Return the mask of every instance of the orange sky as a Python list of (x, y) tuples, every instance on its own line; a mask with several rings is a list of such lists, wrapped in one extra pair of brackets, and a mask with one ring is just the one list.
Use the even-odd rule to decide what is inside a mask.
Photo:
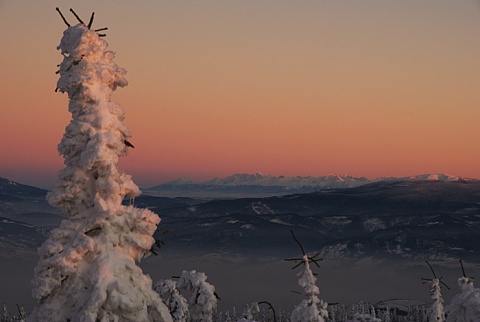
[(27, 8), (22, 1), (0, 1), (0, 85), (1, 131), (3, 147), (0, 151), (0, 177), (49, 188), (63, 165), (56, 148), (70, 119), (67, 96), (54, 92), (58, 76), (54, 73), (62, 58), (56, 49), (65, 26), (55, 10), (58, 5), (73, 24), (74, 19), (67, 10), (72, 6), (86, 21), (94, 10), (96, 14), (94, 27), (109, 27), (106, 39), (116, 55), (116, 63), (126, 69), (130, 85), (115, 92), (114, 100), (127, 110), (126, 124), (133, 134), (132, 142), (136, 147), (120, 164), (140, 186), (147, 187), (182, 176), (197, 180), (243, 172), (277, 175), (308, 175), (347, 174), (372, 178), (442, 172), (454, 175), (480, 178), (479, 122), (480, 118), (480, 5), (479, 1), (413, 0), (287, 1), (283, 0), (199, 1), (153, 1), (147, 2), (91, 1), (31, 1)]

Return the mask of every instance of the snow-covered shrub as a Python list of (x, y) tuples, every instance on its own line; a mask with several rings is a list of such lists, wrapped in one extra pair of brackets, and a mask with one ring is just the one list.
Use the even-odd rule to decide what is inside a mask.
[(169, 309), (171, 315), (174, 321), (187, 321), (189, 316), (189, 312), (187, 300), (182, 296), (176, 286), (177, 282), (170, 279), (162, 280), (156, 283), (155, 289), (160, 295), (162, 299)]
[(39, 301), (28, 321), (172, 321), (169, 311), (152, 287), (152, 281), (136, 264), (151, 248), (154, 242), (153, 235), (161, 219), (148, 209), (139, 209), (121, 204), (124, 197), (135, 197), (141, 192), (128, 175), (118, 168), (119, 157), (126, 155), (130, 132), (122, 122), (125, 116), (124, 109), (110, 100), (112, 92), (118, 87), (127, 86), (126, 71), (113, 63), (114, 53), (107, 50), (107, 43), (95, 31), (81, 23), (65, 30), (58, 48), (64, 57), (59, 69), (60, 77), (57, 84), (58, 91), (68, 93), (69, 103), (68, 107), (72, 118), (58, 147), (66, 166), (60, 173), (56, 185), (47, 197), (50, 204), (60, 209), (68, 215), (68, 219), (63, 220), (59, 228), (52, 230), (49, 237), (39, 250), (40, 259), (35, 269), (33, 296)]
[(316, 280), (309, 266), (309, 258), (304, 254), (303, 259), (305, 267), (299, 274), (299, 284), (303, 289), (305, 297), (299, 305), (295, 307), (291, 317), (291, 322), (304, 322), (309, 321), (314, 322), (324, 322), (326, 317), (328, 319), (328, 313), (327, 309), (328, 303), (322, 300), (317, 296), (320, 294), (318, 286), (316, 284)]
[(462, 277), (457, 280), (458, 285), (460, 289), (460, 293), (453, 297), (451, 303), (447, 306), (446, 310), (448, 314), (447, 322), (469, 322), (480, 321), (480, 289), (474, 288), (473, 279), (466, 277)]
[(381, 322), (381, 320), (369, 314), (363, 313), (358, 313), (354, 314), (353, 319), (349, 322)]
[(250, 305), (247, 305), (247, 307), (245, 311), (243, 312), (243, 316), (242, 318), (237, 321), (239, 322), (255, 322), (254, 316), (253, 315), (260, 312), (260, 310), (258, 302), (255, 302)]
[(217, 298), (215, 292), (215, 287), (207, 282), (206, 281), (207, 277), (204, 272), (190, 271), (183, 271), (177, 284), (177, 286), (180, 290), (184, 290), (190, 293), (189, 306), (190, 317), (192, 321), (212, 321), (213, 315), (217, 308)]

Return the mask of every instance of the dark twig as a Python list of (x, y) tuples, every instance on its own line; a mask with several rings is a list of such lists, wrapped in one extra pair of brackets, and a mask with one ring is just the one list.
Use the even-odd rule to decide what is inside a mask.
[(427, 261), (426, 262), (430, 268), (432, 272), (435, 279), (437, 279), (437, 277), (431, 264)]
[(460, 263), (463, 275), (463, 277), (467, 277), (465, 271), (463, 263), (463, 262), (460, 258)]
[(295, 242), (299, 245), (302, 252), (303, 256), (302, 258), (288, 258), (284, 260), (289, 261), (294, 261), (299, 262), (291, 269), (294, 269), (305, 263), (305, 255), (307, 258), (308, 263), (314, 263), (316, 266), (320, 268), (320, 265), (317, 263), (322, 260), (324, 260), (315, 258), (321, 254), (317, 253), (315, 255), (311, 256), (307, 256), (304, 247), (296, 237), (292, 229), (291, 231), (292, 237), (294, 238)]
[(302, 261), (300, 262), (293, 267), (291, 268), (294, 269), (302, 265), (303, 264), (305, 264), (304, 261)]
[(160, 224), (158, 227), (157, 225), (157, 230), (160, 230), (164, 233), (162, 234), (167, 234), (171, 235), (175, 237), (178, 236), (175, 233), (168, 229), (163, 227)]
[(75, 12), (71, 7), (70, 10), (76, 18), (81, 24), (85, 25), (85, 24)]
[[(436, 279), (438, 279), (441, 284), (445, 286), (449, 291), (450, 289), (450, 287), (442, 281), (443, 277), (444, 276), (442, 276), (438, 278), (431, 264), (427, 261), (426, 262), (430, 268), (435, 280)], [(426, 281), (422, 283), (425, 284), (427, 280), (428, 281), (430, 282), (434, 279), (423, 278), (420, 279), (424, 281)]]
[(305, 257), (306, 253), (301, 243), (299, 242), (294, 233), (292, 229), (291, 232), (292, 236), (295, 241), (300, 247), (303, 255), (304, 255)]
[(265, 304), (269, 306), (269, 307), (273, 313), (273, 318), (274, 322), (276, 322), (277, 321), (276, 314), (275, 310), (273, 306), (270, 302), (266, 301), (262, 301), (258, 302), (259, 306), (261, 304)]
[(87, 28), (90, 29), (93, 23), (94, 17), (94, 13), (93, 11), (89, 22)]
[(70, 27), (70, 25), (67, 21), (65, 17), (63, 15), (58, 7), (56, 7), (56, 10), (60, 15), (62, 19), (67, 26), (68, 27)]
[(439, 280), (441, 284), (445, 286), (449, 291), (450, 289), (450, 287), (440, 279), (444, 278), (442, 276)]
[(17, 304), (16, 304), (19, 314), (19, 318), (26, 318), (26, 316), (24, 316), (24, 312), (21, 307)]
[(105, 27), (103, 28), (96, 29), (93, 31), (97, 32), (101, 31), (108, 30), (108, 27)]
[(164, 244), (166, 243), (161, 240), (157, 239), (156, 238), (154, 243), (149, 251), (150, 252), (154, 254), (156, 256), (158, 256), (158, 254), (155, 250), (155, 246), (157, 246), (159, 250), (160, 248), (161, 250), (162, 245), (166, 245)]
[(134, 145), (128, 141), (129, 140), (124, 139), (124, 144), (128, 147), (134, 148)]

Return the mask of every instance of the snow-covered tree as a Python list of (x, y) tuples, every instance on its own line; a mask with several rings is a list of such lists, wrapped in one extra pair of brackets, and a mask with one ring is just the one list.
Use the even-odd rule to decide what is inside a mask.
[(442, 296), (440, 284), (440, 280), (437, 278), (435, 278), (431, 280), (430, 293), (431, 291), (431, 297), (433, 300), (429, 322), (444, 322), (445, 320), (445, 315), (443, 303), (444, 301)]
[(162, 299), (169, 309), (171, 315), (174, 321), (180, 321), (184, 322), (188, 320), (189, 314), (188, 304), (186, 299), (182, 296), (176, 286), (177, 282), (170, 279), (161, 280), (156, 283), (155, 289), (160, 295)]
[(292, 313), (291, 320), (293, 322), (304, 322), (308, 321), (313, 322), (324, 322), (326, 317), (328, 319), (328, 313), (327, 309), (328, 303), (322, 300), (317, 296), (320, 294), (318, 286), (316, 284), (316, 279), (309, 266), (309, 259), (307, 255), (303, 255), (304, 269), (299, 274), (299, 284), (303, 289), (305, 297), (299, 305), (295, 307)]
[(194, 270), (190, 271), (183, 271), (177, 284), (177, 286), (180, 290), (184, 290), (190, 293), (189, 306), (190, 317), (192, 321), (204, 321), (202, 322), (212, 321), (213, 315), (217, 308), (217, 297), (215, 293), (215, 287), (206, 281), (207, 277), (203, 272), (198, 272)]
[(130, 132), (122, 122), (125, 116), (124, 109), (111, 100), (111, 94), (118, 87), (127, 86), (126, 71), (113, 63), (114, 53), (107, 50), (107, 42), (94, 30), (90, 29), (94, 17), (86, 26), (74, 12), (80, 23), (71, 27), (63, 17), (68, 27), (64, 32), (59, 47), (64, 59), (60, 65), (57, 89), (68, 94), (69, 102), (68, 108), (72, 118), (58, 147), (66, 166), (60, 173), (55, 187), (47, 196), (48, 202), (68, 215), (68, 219), (63, 220), (59, 228), (54, 229), (39, 251), (40, 259), (35, 269), (33, 296), (38, 300), (37, 306), (28, 321), (172, 321), (169, 311), (156, 292), (152, 288), (152, 281), (136, 264), (151, 248), (154, 242), (153, 234), (161, 219), (150, 210), (121, 205), (124, 197), (135, 197), (141, 192), (129, 176), (118, 168), (119, 157), (126, 155)]
[(450, 304), (448, 305), (446, 310), (448, 314), (447, 322), (469, 322), (480, 321), (480, 289), (474, 288), (473, 279), (465, 276), (459, 278), (457, 282), (460, 289), (460, 293), (454, 296)]
[(243, 312), (243, 316), (242, 318), (237, 321), (239, 322), (255, 322), (254, 316), (253, 315), (260, 312), (259, 303), (257, 302), (255, 302), (250, 305), (247, 305), (247, 307), (245, 311)]
[(445, 285), (448, 288), (445, 283), (441, 281), (442, 277), (438, 278), (431, 264), (427, 260), (426, 262), (430, 269), (433, 275), (434, 279), (421, 278), (425, 281), (424, 283), (428, 282), (430, 285), (430, 292), (433, 303), (430, 310), (429, 317), (429, 322), (445, 322), (445, 312), (443, 303), (444, 303), (443, 296), (442, 298), (441, 284)]

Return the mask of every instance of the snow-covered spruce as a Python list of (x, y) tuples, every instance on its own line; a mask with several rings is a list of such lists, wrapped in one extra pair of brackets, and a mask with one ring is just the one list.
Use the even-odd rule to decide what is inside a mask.
[(451, 303), (447, 306), (446, 310), (448, 314), (447, 322), (469, 322), (480, 321), (480, 288), (474, 288), (473, 279), (464, 276), (459, 278), (457, 282), (461, 292), (453, 297)]
[(320, 292), (318, 287), (316, 284), (316, 280), (309, 266), (309, 259), (307, 255), (303, 255), (303, 259), (305, 267), (302, 272), (299, 273), (299, 285), (303, 288), (305, 297), (299, 305), (295, 307), (292, 313), (291, 320), (293, 322), (324, 322), (326, 317), (328, 319), (328, 313), (327, 309), (328, 303), (318, 298)]
[(180, 290), (184, 290), (191, 294), (189, 301), (189, 309), (191, 321), (201, 321), (205, 322), (212, 321), (213, 315), (217, 308), (217, 298), (215, 292), (215, 287), (207, 282), (206, 283), (207, 276), (202, 272), (193, 271), (183, 271), (177, 284), (177, 286)]
[(110, 99), (112, 93), (117, 87), (127, 86), (126, 71), (113, 63), (114, 53), (107, 50), (107, 42), (82, 23), (65, 30), (58, 48), (64, 57), (59, 69), (60, 76), (57, 85), (59, 91), (68, 93), (70, 111), (73, 116), (58, 147), (59, 152), (64, 158), (65, 167), (60, 173), (56, 186), (47, 196), (49, 203), (65, 212), (69, 217), (53, 230), (48, 239), (39, 250), (40, 259), (35, 269), (33, 296), (39, 301), (28, 321), (172, 321), (168, 309), (153, 289), (150, 277), (146, 276), (136, 264), (152, 247), (154, 240), (152, 236), (160, 220), (152, 211), (121, 205), (125, 196), (133, 198), (141, 193), (130, 176), (119, 170), (117, 164), (120, 157), (127, 154), (126, 140), (131, 134), (123, 123), (125, 111)]
[(187, 300), (181, 295), (176, 285), (176, 281), (169, 279), (161, 280), (156, 283), (155, 289), (160, 295), (162, 299), (169, 309), (171, 315), (174, 321), (178, 321), (185, 322), (189, 319), (189, 312)]

